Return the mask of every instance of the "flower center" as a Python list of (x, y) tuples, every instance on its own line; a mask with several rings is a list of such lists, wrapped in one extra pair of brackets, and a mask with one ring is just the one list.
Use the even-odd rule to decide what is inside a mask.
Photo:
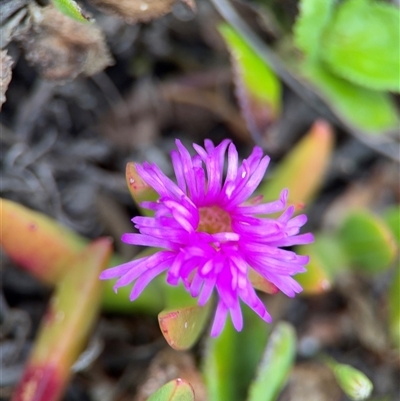
[(211, 234), (222, 232), (232, 232), (231, 221), (230, 215), (224, 210), (217, 206), (212, 206), (208, 207), (203, 207), (199, 208), (200, 220), (198, 227), (198, 231), (205, 232)]

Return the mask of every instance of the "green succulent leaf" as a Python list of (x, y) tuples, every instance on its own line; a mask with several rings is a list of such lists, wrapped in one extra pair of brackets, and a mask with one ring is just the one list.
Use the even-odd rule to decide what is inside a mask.
[(368, 89), (350, 82), (332, 73), (321, 62), (307, 62), (302, 65), (302, 73), (315, 87), (330, 105), (333, 110), (345, 121), (351, 126), (357, 129), (365, 131), (368, 135), (379, 135), (396, 128), (398, 121), (398, 115), (394, 104), (389, 94), (382, 92)]
[(53, 0), (53, 2), (57, 9), (65, 15), (71, 18), (80, 22), (90, 22), (93, 20), (88, 16), (87, 16), (79, 5), (75, 0)]
[[(88, 240), (65, 227), (49, 217), (11, 201), (0, 198), (0, 217), (2, 233), (0, 237), (0, 245), (9, 257), (20, 267), (37, 278), (41, 282), (52, 286), (57, 285), (70, 270), (70, 266), (64, 262), (77, 254), (87, 246)], [(109, 312), (129, 313), (140, 312), (155, 315), (165, 306), (165, 289), (171, 287), (165, 283), (165, 277), (156, 277), (144, 290), (140, 297), (134, 303), (129, 300), (131, 286), (122, 287), (116, 294), (113, 288), (116, 280), (108, 280), (104, 281), (103, 308)], [(124, 262), (118, 255), (114, 254), (108, 267), (116, 266)], [(156, 251), (152, 248), (138, 253), (137, 258), (144, 257)]]
[(335, 1), (333, 0), (301, 0), (299, 3), (299, 14), (294, 27), (294, 37), (295, 45), (309, 57), (314, 58), (317, 56), (321, 48), (321, 39), (324, 29), (329, 22), (332, 16), (332, 12)]
[(156, 191), (143, 180), (138, 173), (135, 163), (129, 162), (126, 166), (126, 182), (130, 193), (135, 203), (139, 209), (142, 215), (149, 216), (153, 216), (154, 214), (153, 210), (146, 209), (141, 207), (140, 204), (145, 201), (156, 201), (160, 198)]
[(160, 328), (166, 340), (171, 347), (178, 350), (186, 350), (193, 346), (203, 331), (207, 322), (211, 307), (210, 309), (210, 303), (203, 307), (197, 305), (184, 307), (177, 309), (169, 310), (165, 310), (160, 313), (158, 317)]
[(310, 260), (307, 266), (307, 272), (296, 275), (295, 278), (303, 288), (302, 294), (307, 295), (318, 294), (326, 291), (332, 288), (337, 277), (341, 272), (348, 268), (349, 263), (341, 244), (337, 237), (330, 234), (317, 234), (314, 243), (296, 247), (299, 254), (310, 256)]
[(147, 401), (195, 401), (194, 392), (192, 386), (184, 380), (178, 378), (178, 379), (173, 380), (163, 386), (150, 396)]
[(112, 241), (108, 238), (100, 238), (90, 244), (78, 254), (72, 255), (64, 261), (67, 271), (65, 275), (61, 277), (44, 317), (29, 358), (25, 366), (23, 375), (15, 391), (13, 399), (18, 400), (28, 399), (33, 400), (55, 400), (61, 399), (71, 374), (71, 368), (87, 343), (88, 337), (97, 319), (101, 301), (103, 283), (98, 278), (102, 270), (107, 266), (112, 250)]
[(352, 265), (356, 268), (364, 272), (373, 273), (378, 273), (388, 268), (393, 262), (397, 252), (397, 248), (395, 238), (383, 220), (367, 211), (354, 211), (349, 214), (341, 226), (339, 233), (339, 239)]
[(250, 387), (248, 401), (275, 401), (286, 382), (294, 362), (296, 353), (296, 336), (294, 328), (288, 323), (284, 322), (280, 322), (273, 331), (270, 337), (262, 360), (259, 367), (258, 373), (256, 378)]
[(244, 325), (243, 329), (240, 333), (236, 332), (231, 322), (227, 321), (224, 329), (220, 336), (216, 338), (209, 337), (207, 343), (203, 366), (202, 369), (208, 390), (209, 399), (213, 401), (241, 401), (245, 398), (249, 384), (254, 376), (257, 366), (261, 360), (261, 356), (267, 342), (270, 326), (263, 321), (251, 310), (247, 306), (243, 305)]
[(377, 90), (400, 92), (400, 38), (399, 34), (400, 20), (399, 10), (396, 6), (379, 1), (367, 0), (348, 0), (341, 3), (335, 16), (325, 31), (321, 48), (321, 55), (324, 61), (328, 64), (330, 69), (343, 78), (356, 84)]
[(239, 401), (237, 389), (235, 370), (237, 352), (235, 352), (236, 342), (236, 333), (234, 328), (230, 321), (227, 321), (221, 334), (216, 338), (209, 337), (207, 344), (203, 367), (203, 372), (205, 381), (208, 391), (209, 399), (213, 401), (224, 401), (228, 400), (235, 401)]
[(289, 188), (289, 202), (301, 208), (312, 200), (322, 183), (327, 168), (329, 163), (333, 147), (334, 135), (332, 128), (326, 121), (319, 120), (312, 126), (310, 130), (304, 137), (279, 164), (275, 170), (271, 179), (261, 184), (256, 193), (263, 195), (265, 200), (272, 200), (278, 198), (282, 188)]
[(346, 364), (342, 364), (338, 363), (331, 358), (327, 358), (326, 361), (327, 366), (329, 366), (334, 374), (337, 382), (342, 389), (350, 399), (357, 401), (365, 400), (369, 397), (373, 389), (373, 384), (365, 374), (357, 369), (351, 366)]
[(250, 131), (257, 131), (262, 134), (271, 122), (279, 115), (281, 107), (281, 85), (279, 80), (272, 70), (258, 55), (244, 39), (229, 25), (225, 23), (219, 26), (219, 30), (225, 41), (231, 54), (236, 92), (243, 115)]

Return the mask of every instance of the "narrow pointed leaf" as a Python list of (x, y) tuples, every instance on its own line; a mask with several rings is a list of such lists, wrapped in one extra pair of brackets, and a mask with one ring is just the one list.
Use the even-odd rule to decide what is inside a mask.
[(29, 272), (43, 282), (52, 285), (56, 284), (66, 271), (65, 260), (76, 254), (84, 248), (88, 241), (82, 237), (77, 235), (70, 230), (58, 224), (50, 218), (40, 213), (35, 212), (9, 200), (1, 199), (0, 209), (2, 226), (0, 243), (5, 252), (16, 264), (20, 265)]
[(289, 203), (301, 206), (310, 202), (316, 194), (321, 185), (331, 157), (334, 135), (331, 127), (327, 122), (320, 120), (315, 123), (304, 137), (276, 168), (271, 179), (262, 183), (257, 192), (263, 195), (266, 200), (273, 200), (279, 198), (280, 191), (285, 187), (289, 189)]
[[(231, 322), (227, 321), (223, 330), (219, 337), (209, 337), (207, 342), (205, 355), (203, 363), (203, 373), (208, 392), (209, 399), (213, 401), (240, 401), (238, 390), (238, 385), (236, 379), (236, 371), (235, 369), (237, 362), (236, 358), (237, 352), (236, 332)], [(242, 349), (241, 353), (246, 351)]]
[(335, 16), (325, 31), (321, 48), (321, 52), (323, 59), (334, 72), (343, 78), (356, 84), (378, 90), (400, 92), (400, 38), (399, 34), (400, 20), (400, 14), (397, 6), (385, 2), (366, 0), (348, 0), (341, 3)]
[(227, 321), (223, 330), (219, 337), (209, 337), (207, 340), (206, 350), (202, 369), (208, 390), (209, 399), (213, 401), (241, 401), (245, 399), (249, 385), (255, 374), (256, 368), (260, 361), (267, 342), (270, 326), (263, 321), (251, 310), (243, 304), (244, 325), (242, 331), (238, 333), (234, 328), (231, 321)]
[(367, 211), (353, 211), (346, 218), (341, 227), (339, 234), (340, 241), (352, 265), (361, 271), (368, 273), (378, 273), (390, 267), (398, 251), (395, 238), (383, 220)]
[(219, 26), (219, 30), (225, 40), (231, 54), (234, 76), (234, 80), (238, 101), (250, 132), (262, 135), (268, 126), (277, 118), (280, 113), (281, 105), (281, 86), (280, 82), (275, 74), (265, 62), (260, 58), (243, 38), (229, 25), (225, 23)]
[(139, 208), (142, 214), (148, 216), (152, 216), (153, 214), (152, 210), (141, 208), (140, 203), (144, 201), (156, 201), (159, 197), (152, 187), (147, 184), (140, 176), (137, 172), (136, 168), (135, 163), (129, 162), (126, 167), (126, 181), (131, 195), (136, 204)]
[[(80, 236), (49, 217), (8, 200), (0, 199), (0, 212), (1, 230), (0, 245), (8, 256), (20, 267), (44, 283), (52, 286), (57, 285), (70, 268), (65, 262), (84, 249), (88, 242), (86, 238)], [(156, 280), (150, 283), (143, 292), (140, 298), (134, 302), (130, 302), (129, 295), (131, 290), (129, 286), (121, 288), (116, 294), (113, 288), (115, 281), (109, 280), (104, 283), (103, 305), (105, 310), (132, 313), (136, 311), (153, 314), (157, 314), (165, 305), (164, 289), (168, 286), (164, 281)], [(115, 266), (122, 263), (120, 256), (114, 255), (110, 262), (110, 266)], [(137, 258), (143, 257), (153, 250), (138, 253)]]
[(398, 115), (394, 104), (389, 94), (382, 91), (371, 90), (355, 84), (335, 75), (322, 64), (318, 62), (305, 62), (302, 67), (302, 73), (315, 88), (325, 99), (330, 106), (338, 115), (345, 122), (356, 129), (364, 131), (369, 135), (381, 135), (387, 131), (395, 129), (398, 122)]
[(65, 15), (71, 18), (80, 22), (87, 22), (93, 20), (85, 14), (82, 9), (79, 5), (75, 0), (52, 0), (54, 4), (58, 9), (60, 11)]
[(108, 264), (111, 253), (111, 240), (104, 238), (92, 243), (79, 254), (66, 261), (69, 271), (61, 280), (50, 302), (50, 306), (43, 320), (30, 357), (27, 363), (22, 377), (13, 397), (12, 401), (55, 401), (61, 398), (71, 373), (71, 367), (83, 349), (93, 325), (96, 320), (101, 300), (103, 283), (98, 279), (99, 274)]
[(180, 378), (173, 380), (163, 386), (149, 397), (147, 401), (195, 401), (193, 389), (190, 384)]
[(269, 340), (262, 360), (260, 364), (258, 373), (256, 378), (250, 387), (248, 401), (275, 401), (286, 382), (294, 362), (296, 353), (296, 336), (294, 328), (289, 324), (281, 321), (272, 332)]

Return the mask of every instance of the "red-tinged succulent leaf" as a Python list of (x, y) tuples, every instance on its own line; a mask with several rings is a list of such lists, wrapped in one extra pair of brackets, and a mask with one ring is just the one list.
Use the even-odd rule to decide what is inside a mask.
[(231, 54), (237, 98), (249, 130), (254, 135), (259, 136), (263, 134), (268, 127), (279, 115), (281, 107), (281, 86), (280, 82), (274, 73), (270, 68), (257, 54), (245, 40), (228, 24), (223, 24), (219, 26), (219, 30), (226, 42), (228, 48)]
[(140, 203), (144, 201), (156, 201), (159, 197), (152, 187), (147, 184), (140, 176), (137, 172), (136, 168), (135, 163), (129, 162), (126, 167), (126, 181), (131, 195), (136, 204), (138, 205), (142, 213), (142, 214), (150, 216), (154, 214), (151, 210), (145, 209), (140, 208)]
[(210, 313), (211, 305), (210, 301), (206, 306), (202, 307), (197, 305), (171, 310), (165, 310), (160, 313), (158, 317), (160, 328), (166, 340), (171, 347), (177, 350), (185, 350), (193, 346), (204, 329), (208, 317)]
[(57, 366), (50, 365), (50, 364), (42, 366), (37, 364), (31, 364), (29, 361), (25, 368), (24, 373), (20, 381), (20, 386), (24, 387), (18, 387), (11, 401), (51, 401), (60, 399), (64, 391), (65, 383), (62, 376)]
[[(56, 285), (70, 268), (65, 261), (78, 254), (87, 244), (88, 240), (76, 234), (49, 217), (8, 200), (0, 199), (0, 212), (1, 230), (0, 245), (8, 256), (20, 267), (34, 276), (40, 281), (49, 285)], [(139, 299), (133, 303), (129, 301), (130, 288), (124, 287), (116, 294), (113, 288), (114, 281), (106, 281), (102, 304), (107, 311), (113, 311), (131, 313), (139, 311), (148, 314), (156, 315), (165, 305), (164, 289), (166, 285), (162, 282), (149, 284)], [(114, 255), (109, 266), (115, 266), (123, 262), (118, 255)], [(138, 258), (147, 255), (152, 250), (145, 250), (138, 254)]]
[(67, 228), (60, 225), (50, 218), (40, 213), (28, 209), (20, 205), (8, 200), (0, 199), (1, 233), (0, 244), (6, 253), (14, 262), (22, 267), (43, 282), (52, 285), (56, 284), (66, 271), (65, 260), (83, 249), (87, 245), (87, 240), (75, 234)]
[(249, 279), (254, 288), (269, 294), (275, 294), (279, 291), (277, 287), (262, 276), (258, 273), (252, 269), (249, 269)]
[(303, 204), (308, 204), (313, 198), (322, 184), (325, 173), (329, 164), (333, 146), (334, 133), (330, 125), (326, 122), (322, 120), (318, 120), (313, 125), (310, 130), (305, 136), (281, 162), (275, 170), (271, 179), (263, 183), (259, 188), (258, 193), (264, 195), (265, 200), (272, 200), (278, 198), (282, 188), (289, 188), (289, 203), (296, 205), (300, 208)]
[(193, 387), (187, 382), (179, 378), (178, 378), (167, 383), (154, 393), (148, 399), (148, 401), (195, 401)]
[(66, 387), (70, 374), (70, 369), (82, 350), (93, 325), (97, 317), (102, 295), (103, 282), (98, 279), (99, 274), (108, 264), (111, 253), (111, 239), (103, 238), (93, 242), (80, 253), (66, 262), (69, 267), (67, 274), (61, 280), (50, 302), (50, 306), (42, 321), (41, 327), (26, 368), (13, 397), (12, 401), (55, 401), (60, 399)]

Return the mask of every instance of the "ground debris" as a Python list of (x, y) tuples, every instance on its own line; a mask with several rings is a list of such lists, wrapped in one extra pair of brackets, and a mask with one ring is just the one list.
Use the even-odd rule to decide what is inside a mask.
[(90, 76), (102, 70), (113, 62), (101, 31), (95, 24), (78, 22), (64, 15), (53, 6), (49, 5), (45, 7), (31, 6), (32, 24), (29, 30), (25, 31), (16, 38), (24, 49), (26, 59), (37, 68), (43, 78), (60, 82), (72, 80), (80, 74)]
[(12, 58), (8, 55), (6, 50), (1, 50), (0, 53), (0, 111), (2, 104), (7, 100), (5, 95), (12, 76), (12, 72), (11, 68), (13, 63)]
[[(107, 13), (121, 17), (128, 23), (147, 22), (153, 19), (158, 18), (172, 11), (173, 6), (177, 3), (177, 0), (105, 0), (91, 0), (92, 3), (101, 10)], [(194, 11), (196, 7), (193, 0), (185, 0), (184, 2), (188, 7)]]
[(282, 394), (278, 401), (340, 401), (342, 393), (336, 382), (332, 372), (325, 366), (315, 362), (305, 362), (296, 366), (290, 376), (286, 390)]
[(189, 382), (192, 386), (196, 395), (196, 401), (207, 401), (205, 387), (200, 375), (195, 366), (193, 356), (188, 353), (176, 351), (169, 348), (166, 348), (157, 355), (153, 360), (149, 368), (147, 380), (140, 386), (137, 396), (133, 401), (144, 401), (161, 386), (174, 379), (180, 378)]

